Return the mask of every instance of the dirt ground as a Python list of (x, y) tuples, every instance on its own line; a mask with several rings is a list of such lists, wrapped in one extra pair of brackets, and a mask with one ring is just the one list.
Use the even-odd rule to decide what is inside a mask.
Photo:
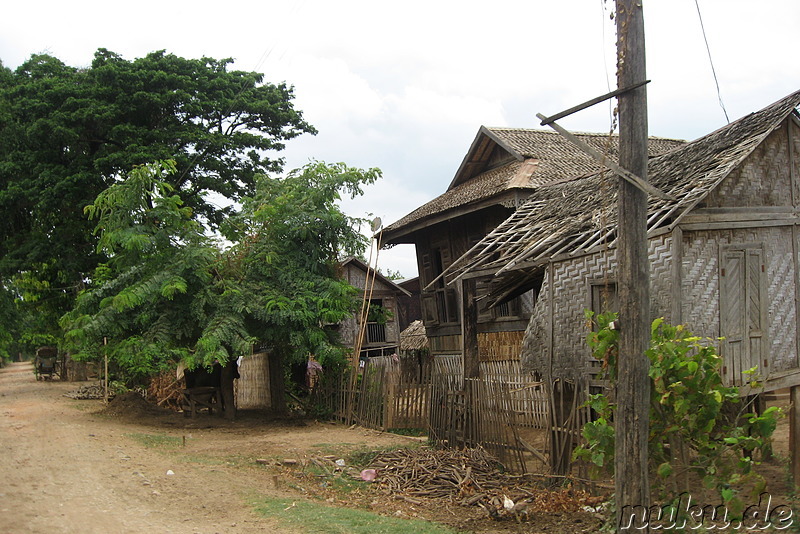
[[(305, 532), (288, 526), (278, 518), (257, 514), (251, 501), (262, 497), (308, 499), (325, 505), (365, 508), (388, 516), (434, 520), (464, 532), (595, 532), (600, 524), (600, 515), (581, 511), (556, 514), (536, 514), (529, 523), (491, 521), (482, 510), (440, 502), (411, 503), (392, 496), (370, 494), (369, 488), (344, 495), (328, 489), (303, 468), (310, 457), (344, 457), (360, 451), (419, 446), (420, 439), (310, 420), (292, 419), (270, 420), (266, 414), (242, 412), (236, 423), (205, 415), (193, 419), (137, 402), (76, 400), (64, 396), (82, 384), (57, 381), (36, 381), (29, 363), (14, 363), (0, 370), (0, 532), (7, 533), (198, 533)], [(772, 477), (776, 482), (786, 470), (776, 464)]]

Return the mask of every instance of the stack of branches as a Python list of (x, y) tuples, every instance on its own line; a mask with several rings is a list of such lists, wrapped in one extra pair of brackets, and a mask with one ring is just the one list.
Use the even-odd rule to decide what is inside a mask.
[(181, 392), (185, 387), (182, 379), (176, 379), (176, 374), (174, 370), (169, 370), (157, 375), (152, 378), (147, 392), (147, 398), (152, 399), (158, 405), (178, 411), (181, 406), (182, 394)]
[[(512, 488), (522, 482), (522, 476), (514, 476), (503, 472), (503, 466), (482, 448), (450, 449), (422, 449), (403, 449), (382, 453), (374, 459), (370, 466), (379, 473), (376, 483), (379, 490), (388, 494), (410, 496), (412, 501), (414, 497), (437, 498), (447, 498), (468, 505), (474, 504), (487, 495), (515, 493)], [(517, 490), (517, 493), (528, 493)]]
[(482, 448), (452, 449), (431, 449), (422, 448), (396, 450), (380, 454), (369, 465), (379, 473), (374, 485), (378, 491), (415, 504), (423, 504), (421, 499), (445, 499), (463, 506), (480, 506), (496, 519), (498, 512), (513, 514), (526, 509), (548, 512), (562, 512), (575, 511), (587, 504), (598, 504), (603, 498), (592, 497), (587, 492), (566, 488), (555, 491), (549, 491), (540, 486), (529, 476), (507, 474), (500, 463)]

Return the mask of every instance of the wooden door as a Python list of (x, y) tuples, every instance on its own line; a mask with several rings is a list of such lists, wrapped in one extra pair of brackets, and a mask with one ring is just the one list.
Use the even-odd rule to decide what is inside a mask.
[(724, 338), (720, 346), (723, 358), (723, 379), (727, 385), (745, 386), (751, 380), (745, 372), (757, 366), (757, 374), (763, 379), (768, 373), (766, 357), (766, 290), (765, 271), (762, 247), (758, 246), (737, 247), (731, 246), (722, 248), (720, 256), (720, 335)]

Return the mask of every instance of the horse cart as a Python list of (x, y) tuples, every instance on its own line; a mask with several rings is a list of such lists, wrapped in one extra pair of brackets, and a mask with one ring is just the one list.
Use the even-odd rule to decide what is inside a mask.
[(60, 373), (58, 367), (59, 362), (58, 357), (58, 350), (54, 347), (40, 347), (37, 351), (34, 366), (34, 372), (37, 380), (52, 380), (54, 376), (60, 377)]

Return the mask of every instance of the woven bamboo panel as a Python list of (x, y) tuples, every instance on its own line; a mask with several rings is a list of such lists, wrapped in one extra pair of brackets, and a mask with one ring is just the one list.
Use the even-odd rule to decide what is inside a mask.
[(770, 372), (783, 371), (799, 367), (796, 342), (797, 326), (795, 299), (795, 262), (792, 249), (792, 232), (788, 226), (765, 229), (765, 251), (767, 282), (767, 294), (770, 350), (766, 352), (772, 359)]
[(239, 368), (240, 377), (236, 384), (236, 406), (241, 409), (263, 409), (271, 407), (269, 380), (269, 368), (268, 355), (264, 353), (258, 353), (243, 358)]
[(548, 299), (550, 288), (549, 272), (545, 272), (542, 287), (524, 335), (520, 360), (523, 371), (527, 373), (538, 373), (541, 377), (546, 373), (549, 380), (549, 370), (550, 355), (549, 322), (550, 316)]
[[(792, 155), (791, 162), (793, 166), (792, 175), (796, 177), (800, 177), (800, 151), (800, 126), (796, 125), (794, 121), (788, 121), (792, 145)], [(796, 194), (794, 198), (800, 198), (800, 191), (796, 191)]]
[[(764, 251), (765, 273), (767, 278), (768, 340), (770, 348), (766, 353), (771, 359), (767, 372), (774, 372), (796, 368), (798, 364), (796, 341), (797, 328), (796, 319), (794, 270), (795, 262), (793, 258), (791, 229), (786, 226), (748, 229), (684, 232), (684, 254), (682, 270), (682, 322), (697, 335), (712, 338), (720, 336), (719, 315), (719, 271), (718, 258), (721, 245), (750, 244), (762, 244)], [(760, 372), (765, 375), (763, 367)]]
[(672, 322), (672, 301), (673, 275), (672, 271), (673, 265), (672, 246), (673, 236), (669, 234), (649, 239), (649, 255), (651, 278), (651, 318), (664, 317), (666, 321)]
[(552, 335), (553, 340), (552, 377), (578, 382), (583, 376), (588, 363), (589, 351), (585, 341), (587, 330), (584, 312), (590, 305), (590, 286), (587, 280), (595, 280), (608, 276), (612, 282), (616, 271), (616, 251), (612, 250), (605, 253), (597, 253), (568, 261), (564, 261), (554, 266), (554, 291)]
[(524, 331), (506, 331), (502, 332), (478, 333), (478, 341), (479, 359), (484, 362), (514, 360), (519, 360)]
[(760, 144), (744, 162), (726, 178), (722, 182), (716, 190), (712, 191), (707, 200), (708, 207), (777, 206), (788, 205), (791, 198), (791, 185), (787, 133), (786, 128), (780, 128), (771, 134), (764, 142)]
[(718, 263), (719, 245), (719, 232), (705, 231), (685, 232), (683, 236), (683, 254), (681, 284), (682, 323), (688, 325), (691, 331), (701, 336), (715, 338), (719, 336), (719, 267)]
[[(591, 307), (591, 283), (607, 279), (613, 283), (616, 275), (616, 249), (559, 262), (554, 265), (553, 304), (549, 302), (551, 292), (549, 274), (547, 272), (523, 340), (522, 359), (526, 371), (540, 373), (545, 381), (557, 378), (574, 381), (584, 380), (591, 371), (590, 353), (585, 341), (587, 328), (584, 312)], [(672, 235), (663, 235), (648, 240), (651, 275), (651, 313), (653, 317), (664, 317), (670, 321), (672, 284)], [(550, 310), (552, 310), (552, 347), (550, 340)]]

